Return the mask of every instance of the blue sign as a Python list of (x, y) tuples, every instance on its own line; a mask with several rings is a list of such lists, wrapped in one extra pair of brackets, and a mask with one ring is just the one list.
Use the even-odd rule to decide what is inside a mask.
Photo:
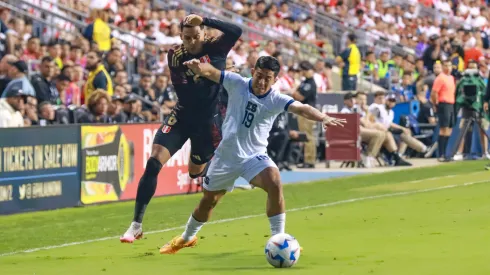
[(80, 175), (79, 171), (80, 163), (79, 149), (80, 139), (80, 126), (70, 126), (35, 127), (23, 128), (9, 128), (0, 130), (0, 214), (10, 214), (29, 211), (34, 211), (76, 206), (80, 200)]

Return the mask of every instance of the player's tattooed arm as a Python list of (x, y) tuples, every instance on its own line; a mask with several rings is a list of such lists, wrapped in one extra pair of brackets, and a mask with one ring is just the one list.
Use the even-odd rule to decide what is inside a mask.
[(318, 110), (312, 106), (296, 101), (289, 105), (288, 111), (313, 121), (323, 122), (322, 123), (324, 127), (333, 126), (342, 126), (346, 123), (346, 119), (340, 119), (332, 117), (322, 113)]
[(215, 68), (215, 67), (208, 63), (202, 63), (197, 59), (193, 59), (182, 63), (186, 66), (193, 71), (193, 73), (202, 77), (204, 77), (214, 82), (219, 83), (220, 83), (221, 73), (221, 71)]

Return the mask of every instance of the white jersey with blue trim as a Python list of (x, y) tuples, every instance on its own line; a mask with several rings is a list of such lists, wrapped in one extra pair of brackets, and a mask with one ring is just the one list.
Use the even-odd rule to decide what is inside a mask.
[(242, 78), (239, 74), (225, 71), (221, 73), (221, 77), (220, 82), (228, 92), (228, 105), (225, 119), (222, 128), (222, 140), (215, 153), (218, 158), (223, 161), (234, 164), (243, 163), (249, 159), (260, 154), (265, 154), (267, 150), (269, 133), (276, 118), (280, 113), (288, 109), (289, 105), (293, 103), (294, 99), (277, 91), (272, 89), (262, 96), (257, 96), (253, 94), (252, 87), (252, 78)]

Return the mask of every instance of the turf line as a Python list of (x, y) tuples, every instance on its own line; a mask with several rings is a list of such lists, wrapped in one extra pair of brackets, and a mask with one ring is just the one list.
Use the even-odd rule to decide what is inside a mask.
[[(423, 189), (412, 191), (408, 191), (392, 193), (380, 195), (361, 197), (344, 200), (321, 204), (290, 209), (286, 212), (294, 212), (317, 208), (328, 207), (345, 204), (363, 201), (394, 197), (408, 195), (423, 193), (460, 187), (468, 186), (476, 184), (490, 182), (490, 180), (483, 180), (479, 181), (476, 181), (459, 184), (448, 185), (434, 188)], [(77, 242), (65, 243), (65, 244), (41, 247), (18, 251), (11, 252), (0, 254), (0, 257), (9, 256), (19, 254), (30, 253), (44, 250), (48, 250), (84, 244), (109, 240), (118, 238), (121, 236), (110, 236), (112, 237), (107, 237)], [(222, 219), (205, 223), (208, 224), (217, 224), (259, 217), (264, 216), (264, 212), (260, 214), (248, 215), (234, 218)], [(167, 232), (185, 228), (185, 226), (180, 226), (176, 227), (168, 228), (165, 229), (145, 232), (144, 235)], [(449, 176), (444, 176), (440, 178), (445, 178)]]

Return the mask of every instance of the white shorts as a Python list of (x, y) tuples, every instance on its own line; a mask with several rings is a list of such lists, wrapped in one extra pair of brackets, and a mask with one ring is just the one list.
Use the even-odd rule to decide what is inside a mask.
[(204, 180), (203, 188), (209, 191), (218, 191), (225, 190), (230, 193), (234, 188), (234, 182), (240, 177), (242, 177), (249, 182), (261, 172), (267, 168), (272, 167), (277, 168), (276, 164), (265, 154), (251, 158), (241, 165), (229, 165), (223, 161), (216, 157), (212, 160), (205, 179)]

